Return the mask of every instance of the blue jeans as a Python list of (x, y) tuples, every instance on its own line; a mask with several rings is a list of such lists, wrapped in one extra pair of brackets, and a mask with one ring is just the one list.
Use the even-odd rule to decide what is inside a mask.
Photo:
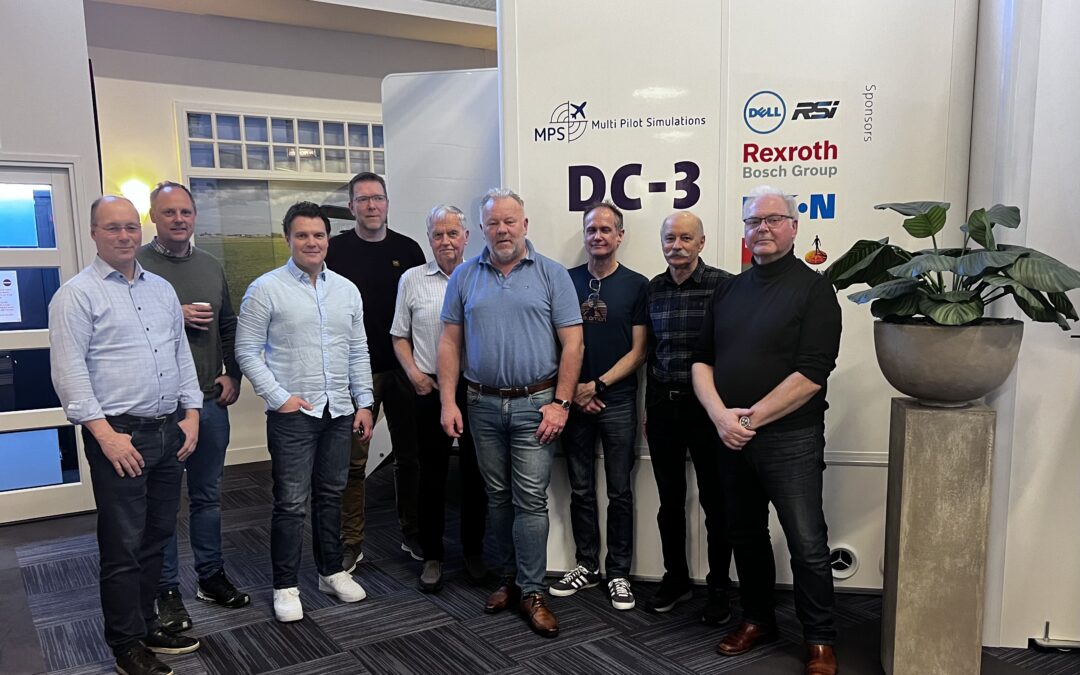
[[(225, 456), (230, 434), (230, 424), (227, 408), (218, 405), (215, 396), (205, 398), (200, 415), (199, 436), (195, 452), (189, 456), (185, 463), (189, 501), (189, 532), (196, 573), (200, 581), (209, 578), (223, 568), (221, 537), (221, 515), (220, 492)], [(175, 534), (165, 548), (159, 592), (179, 587), (179, 570), (177, 540)]]
[(824, 426), (816, 425), (808, 428), (771, 432), (764, 428), (740, 451), (730, 451), (736, 464), (737, 508), (730, 521), (729, 529), (739, 577), (744, 620), (766, 626), (775, 626), (773, 592), (775, 581), (775, 563), (768, 530), (768, 503), (772, 502), (785, 535), (791, 557), (796, 615), (803, 625), (805, 640), (813, 644), (832, 644), (835, 640), (833, 580), (830, 566), (826, 524), (822, 508), (822, 494), (824, 463)]
[(505, 575), (516, 571), (516, 581), (524, 593), (542, 592), (545, 587), (543, 581), (546, 572), (548, 527), (547, 494), (554, 450), (554, 444), (543, 445), (536, 439), (535, 433), (542, 419), (541, 407), (551, 402), (554, 395), (554, 388), (517, 398), (504, 398), (497, 395), (482, 394), (470, 388), (465, 393), (478, 462), (487, 487), (489, 516), (497, 548), (493, 556)]
[(340, 537), (342, 513), (342, 496), (347, 480), (351, 442), (353, 415), (331, 418), (327, 409), (321, 419), (299, 412), (287, 413), (267, 411), (267, 428), (268, 446), (272, 461), (273, 494), (274, 500), (271, 524), (271, 555), (274, 589), (296, 587), (303, 545), (304, 522), (309, 496), (311, 501), (312, 543), (313, 556), (319, 575), (326, 576), (342, 571), (342, 547)]
[(571, 489), (571, 522), (575, 542), (577, 563), (592, 571), (599, 569), (599, 550), (600, 542), (595, 473), (596, 459), (595, 452), (597, 435), (602, 441), (608, 501), (607, 512), (607, 552), (605, 560), (606, 578), (629, 577), (633, 550), (633, 511), (632, 472), (636, 457), (637, 405), (635, 397), (622, 402), (610, 403), (596, 415), (572, 410), (562, 437)]
[(175, 531), (183, 466), (176, 456), (182, 444), (183, 435), (175, 415), (157, 422), (139, 421), (126, 415), (106, 419), (116, 432), (130, 434), (132, 443), (145, 462), (141, 475), (136, 477), (119, 477), (91, 433), (84, 426), (82, 433), (97, 509), (97, 537), (100, 561), (100, 594), (107, 643), (118, 656), (145, 637), (156, 621), (155, 592), (161, 573), (163, 549)]

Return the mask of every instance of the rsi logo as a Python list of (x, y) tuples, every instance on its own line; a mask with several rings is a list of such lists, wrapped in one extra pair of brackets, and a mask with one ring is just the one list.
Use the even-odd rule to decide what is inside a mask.
[(813, 102), (809, 101), (797, 103), (796, 107), (791, 119), (794, 120), (800, 119), (811, 120), (832, 119), (835, 115), (840, 103), (839, 99), (831, 101), (821, 101)]

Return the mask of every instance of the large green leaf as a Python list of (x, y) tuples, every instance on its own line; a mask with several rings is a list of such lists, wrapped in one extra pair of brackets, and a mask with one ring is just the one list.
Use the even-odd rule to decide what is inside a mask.
[(871, 313), (876, 318), (885, 318), (890, 316), (905, 317), (913, 316), (919, 313), (919, 295), (915, 293), (910, 293), (893, 298), (886, 298), (875, 300), (871, 305)]
[(976, 292), (972, 290), (959, 290), (957, 291), (948, 291), (941, 293), (931, 293), (926, 296), (934, 300), (956, 303), (959, 302), (965, 302), (977, 296)]
[(910, 260), (910, 254), (896, 246), (888, 245), (887, 238), (877, 242), (866, 240), (859, 241), (847, 252), (833, 263), (825, 272), (826, 277), (838, 291), (855, 284), (863, 283), (875, 285), (888, 278), (886, 272), (889, 268)]
[(947, 271), (952, 272), (958, 259), (946, 256), (933, 254), (922, 254), (914, 257), (906, 263), (888, 269), (889, 274), (898, 278), (917, 278), (927, 273)]
[(952, 257), (959, 257), (967, 252), (971, 249), (963, 248), (930, 248), (916, 251), (914, 255), (923, 254), (934, 254)]
[(920, 296), (920, 312), (936, 323), (942, 325), (961, 325), (969, 323), (983, 317), (983, 303), (977, 298), (961, 302), (951, 302), (939, 300), (934, 300), (926, 296)]
[(987, 268), (998, 269), (1009, 266), (1026, 253), (1015, 251), (991, 251), (983, 250), (969, 253), (959, 258), (953, 271), (958, 275), (973, 277), (983, 273)]
[(1017, 228), (1021, 221), (1020, 211), (1018, 207), (1012, 206), (1007, 206), (1000, 204), (996, 204), (986, 212), (988, 218), (991, 223), (1000, 225), (1011, 228)]
[(966, 232), (985, 249), (992, 251), (996, 249), (996, 244), (992, 230), (992, 225), (984, 209), (977, 209), (971, 213), (966, 225), (960, 229)]
[(886, 203), (875, 205), (874, 208), (880, 210), (891, 209), (905, 216), (914, 216), (924, 214), (928, 212), (935, 207), (939, 207), (947, 211), (951, 204), (947, 202), (925, 201), (914, 201), (916, 202), (894, 203)]
[[(986, 286), (1004, 289), (1012, 294), (1017, 305), (1027, 316), (1036, 321), (1057, 323), (1064, 330), (1068, 330), (1069, 326), (1062, 314), (1053, 304), (1038, 291), (1033, 291), (1016, 281), (1006, 277), (992, 276), (981, 279)], [(1074, 315), (1076, 315), (1070, 303), (1066, 309), (1072, 310)], [(1066, 297), (1065, 302), (1069, 303)]]
[(1080, 288), (1080, 272), (1045, 254), (1031, 255), (1017, 259), (1005, 272), (1009, 276), (1030, 289), (1046, 292), (1062, 292), (1076, 288)]
[(946, 209), (936, 205), (930, 208), (926, 213), (916, 215), (905, 220), (903, 224), (904, 229), (915, 238), (927, 238), (933, 236), (943, 228), (946, 220)]
[(918, 280), (910, 279), (894, 279), (859, 292), (848, 295), (847, 298), (859, 304), (863, 304), (871, 300), (886, 298), (893, 298), (914, 292), (919, 287), (920, 283)]
[(1065, 293), (1054, 292), (1047, 295), (1048, 299), (1055, 310), (1062, 314), (1066, 317), (1074, 321), (1080, 320), (1074, 307)]

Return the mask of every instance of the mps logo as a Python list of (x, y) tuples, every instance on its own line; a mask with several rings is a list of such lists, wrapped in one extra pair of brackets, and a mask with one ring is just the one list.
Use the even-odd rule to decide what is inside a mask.
[(780, 128), (786, 118), (786, 106), (783, 99), (775, 92), (764, 90), (754, 94), (749, 98), (744, 106), (743, 115), (745, 123), (750, 130), (759, 134), (769, 134)]
[(567, 101), (556, 106), (552, 112), (547, 126), (534, 128), (534, 142), (548, 142), (552, 141), (565, 142), (572, 142), (579, 139), (585, 132), (588, 126), (585, 112), (586, 100), (578, 104)]

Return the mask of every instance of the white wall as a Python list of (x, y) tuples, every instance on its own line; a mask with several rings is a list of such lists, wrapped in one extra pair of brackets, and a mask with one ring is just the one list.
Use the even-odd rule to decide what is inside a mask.
[[(495, 56), (491, 51), (389, 38), (89, 2), (85, 3), (89, 54), (93, 61), (97, 94), (105, 193), (119, 193), (119, 186), (133, 177), (150, 186), (163, 179), (183, 180), (174, 104), (179, 101), (205, 104), (209, 109), (234, 107), (289, 112), (381, 118), (381, 86), (383, 77), (392, 72), (494, 66)], [(227, 462), (266, 460), (263, 403), (244, 381), (240, 400), (231, 409), (232, 435)], [(373, 469), (387, 442), (380, 423), (373, 445)], [(146, 240), (153, 234), (152, 224), (144, 224)]]
[[(992, 498), (991, 529), (983, 644), (1022, 647), (1029, 637), (1041, 635), (1044, 622), (1050, 620), (1052, 636), (1080, 640), (1080, 454), (1077, 450), (1080, 422), (1080, 342), (1053, 325), (1028, 322), (1017, 367), (1012, 377), (990, 402), (999, 412)], [(1017, 233), (1002, 232), (1001, 240), (1038, 249), (1080, 269), (1080, 230), (1076, 228), (1075, 198), (1080, 172), (1080, 139), (1072, 112), (1080, 103), (1080, 49), (1073, 34), (1080, 23), (1080, 5), (1066, 0), (1036, 0), (1021, 3), (991, 0), (981, 6), (969, 200), (974, 207), (1000, 202), (1021, 206), (1023, 222)], [(1069, 293), (1072, 303), (1080, 305), (1080, 291)], [(1012, 316), (1017, 312), (1006, 303), (999, 311)]]

